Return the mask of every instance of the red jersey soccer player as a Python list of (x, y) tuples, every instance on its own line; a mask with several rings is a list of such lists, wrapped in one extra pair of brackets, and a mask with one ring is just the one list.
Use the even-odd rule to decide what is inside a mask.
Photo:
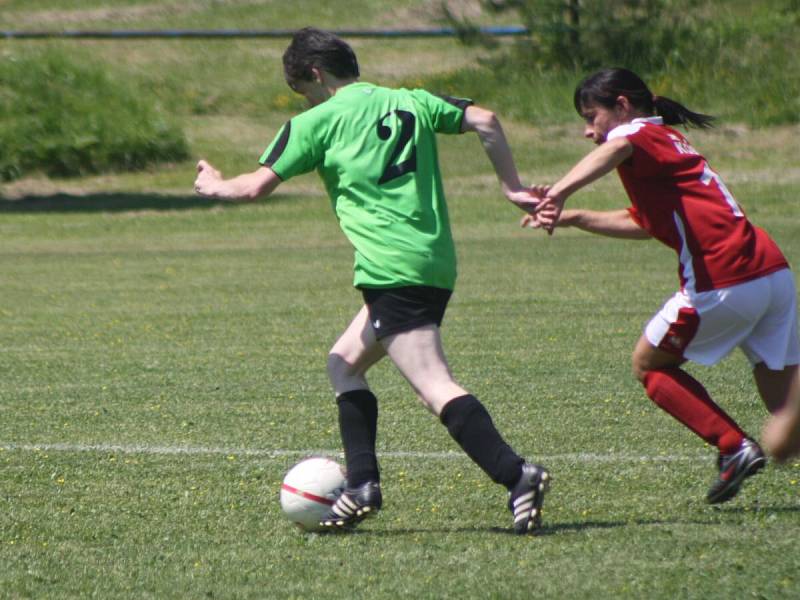
[[(655, 238), (678, 253), (680, 288), (647, 325), (632, 354), (633, 371), (653, 401), (719, 451), (719, 475), (708, 492), (707, 502), (718, 503), (733, 499), (745, 478), (755, 474), (767, 461), (760, 447), (712, 400), (702, 385), (679, 366), (688, 360), (712, 366), (738, 346), (751, 362), (758, 390), (769, 412), (774, 412), (787, 402), (800, 403), (797, 298), (794, 279), (782, 252), (767, 233), (750, 223), (720, 178), (681, 134), (667, 125), (676, 124), (708, 127), (712, 117), (693, 112), (671, 99), (654, 96), (640, 77), (625, 69), (605, 69), (588, 77), (575, 89), (575, 108), (586, 120), (585, 135), (599, 145), (555, 185), (533, 187), (544, 200), (537, 215), (523, 217), (523, 226), (542, 227), (551, 233), (555, 226), (574, 226), (593, 233), (626, 238)], [(632, 208), (614, 211), (562, 210), (566, 199), (574, 192), (616, 168), (632, 204)]]

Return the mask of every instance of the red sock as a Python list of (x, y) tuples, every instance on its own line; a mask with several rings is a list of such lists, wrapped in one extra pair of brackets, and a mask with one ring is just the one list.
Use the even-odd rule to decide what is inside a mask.
[(732, 453), (737, 449), (746, 435), (730, 417), (712, 400), (703, 386), (695, 379), (683, 370), (675, 368), (648, 371), (644, 379), (644, 385), (648, 396), (661, 408), (682, 423), (707, 442), (717, 447), (724, 454)]

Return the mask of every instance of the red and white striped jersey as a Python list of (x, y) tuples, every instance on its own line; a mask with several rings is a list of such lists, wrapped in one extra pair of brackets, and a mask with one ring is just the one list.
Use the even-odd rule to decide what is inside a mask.
[(777, 245), (766, 232), (750, 223), (733, 197), (720, 178), (680, 132), (662, 124), (661, 116), (635, 120), (610, 131), (607, 140), (625, 136), (633, 147), (633, 155), (616, 169), (632, 202), (631, 217), (655, 238), (676, 251), (679, 257), (679, 275), (682, 288), (689, 293), (722, 288), (753, 279), (787, 267), (788, 263)]

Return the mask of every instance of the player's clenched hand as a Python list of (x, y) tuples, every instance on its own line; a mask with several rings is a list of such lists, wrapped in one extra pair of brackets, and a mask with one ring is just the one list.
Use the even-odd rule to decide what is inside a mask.
[(543, 227), (538, 217), (538, 213), (533, 214), (524, 214), (520, 220), (520, 226), (524, 228), (533, 228), (535, 229)]
[(545, 199), (552, 186), (550, 185), (533, 184), (528, 188), (531, 193), (542, 200)]
[[(520, 221), (520, 226), (524, 228), (532, 228), (536, 229), (541, 228), (550, 223), (553, 215), (545, 214), (544, 219), (539, 216), (543, 210), (549, 207), (545, 200), (551, 187), (550, 185), (538, 185), (534, 184), (527, 189), (532, 195), (539, 199), (539, 201), (534, 212), (530, 212), (522, 217)], [(549, 209), (552, 212), (552, 207), (550, 204)]]
[(194, 184), (194, 189), (197, 194), (205, 196), (213, 196), (217, 185), (222, 179), (221, 173), (209, 163), (204, 160), (200, 160), (197, 165), (197, 175)]
[(537, 217), (541, 228), (545, 229), (548, 233), (552, 235), (554, 229), (559, 220), (566, 198), (565, 196), (555, 193), (551, 188), (546, 192), (537, 212)]
[(556, 214), (556, 208), (552, 205), (546, 205), (542, 203), (534, 214), (527, 214), (522, 217), (520, 221), (520, 226), (524, 228), (542, 229), (546, 229), (548, 233), (552, 233), (552, 229), (559, 218)]

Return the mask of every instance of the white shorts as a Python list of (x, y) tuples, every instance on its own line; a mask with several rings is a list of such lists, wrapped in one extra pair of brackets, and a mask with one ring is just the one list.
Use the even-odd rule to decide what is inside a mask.
[(800, 364), (800, 341), (798, 337), (797, 294), (792, 272), (787, 268), (763, 277), (730, 287), (689, 295), (682, 291), (671, 297), (645, 327), (645, 336), (652, 345), (660, 349), (704, 365), (714, 365), (737, 347), (741, 347), (752, 366), (764, 362), (769, 369), (780, 370), (789, 365)]

